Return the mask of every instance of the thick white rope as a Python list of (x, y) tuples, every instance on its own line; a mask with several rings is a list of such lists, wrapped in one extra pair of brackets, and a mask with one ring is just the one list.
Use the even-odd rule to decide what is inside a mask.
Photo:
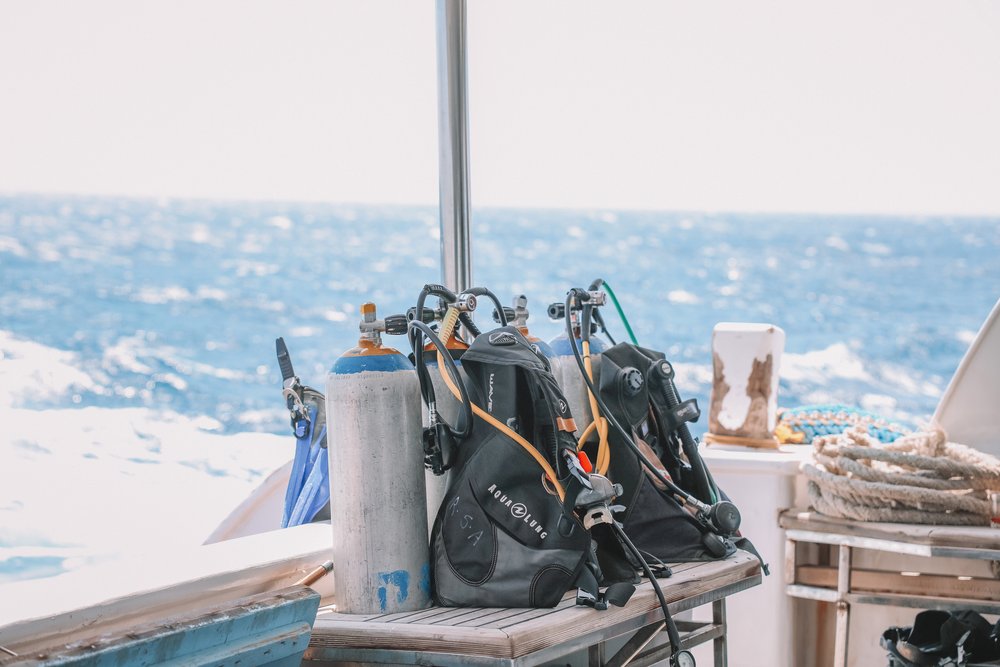
[(864, 425), (857, 425), (839, 434), (813, 438), (814, 462), (802, 464), (802, 471), (808, 479), (810, 498), (815, 509), (827, 515), (865, 521), (918, 523), (948, 525), (989, 525), (991, 511), (988, 492), (1000, 492), (1000, 460), (966, 446), (949, 442), (941, 430), (908, 434), (891, 443), (883, 443), (869, 435)]

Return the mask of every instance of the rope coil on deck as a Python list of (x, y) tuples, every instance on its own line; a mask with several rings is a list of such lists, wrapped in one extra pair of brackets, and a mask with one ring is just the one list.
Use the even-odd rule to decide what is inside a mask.
[(801, 469), (809, 481), (808, 486), (811, 503), (816, 510), (829, 516), (876, 522), (893, 522), (948, 525), (989, 525), (991, 509), (987, 491), (1000, 492), (1000, 460), (964, 445), (948, 442), (943, 430), (911, 433), (886, 444), (870, 434), (865, 426), (858, 424), (841, 433), (813, 438), (813, 463), (803, 463)]

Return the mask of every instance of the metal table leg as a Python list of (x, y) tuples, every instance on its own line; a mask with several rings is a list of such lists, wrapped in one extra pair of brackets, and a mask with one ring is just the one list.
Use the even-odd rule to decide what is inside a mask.
[(851, 560), (851, 547), (844, 545), (839, 545), (836, 624), (836, 636), (834, 662), (834, 667), (847, 667), (849, 622), (850, 607), (847, 598), (850, 588)]
[(712, 603), (713, 617), (713, 624), (722, 630), (721, 634), (713, 640), (714, 663), (715, 667), (728, 667), (726, 631), (726, 602), (724, 597)]
[(605, 664), (605, 642), (602, 641), (597, 644), (592, 645), (588, 647), (588, 667), (603, 667)]

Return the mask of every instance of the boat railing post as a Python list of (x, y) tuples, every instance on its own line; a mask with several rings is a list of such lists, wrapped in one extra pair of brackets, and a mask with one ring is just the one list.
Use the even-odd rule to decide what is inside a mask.
[(471, 287), (470, 207), (466, 49), (466, 0), (436, 0), (439, 155), (439, 204), (441, 233), (442, 283), (457, 292)]

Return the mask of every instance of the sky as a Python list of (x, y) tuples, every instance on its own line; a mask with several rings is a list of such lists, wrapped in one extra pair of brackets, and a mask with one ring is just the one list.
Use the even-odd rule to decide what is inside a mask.
[[(1000, 4), (989, 0), (673, 1), (470, 0), (468, 14), (471, 193), (473, 206), (1000, 215)], [(432, 0), (329, 1), (225, 0), (0, 0), (0, 194), (27, 192), (436, 205), (438, 195), (435, 6)]]

